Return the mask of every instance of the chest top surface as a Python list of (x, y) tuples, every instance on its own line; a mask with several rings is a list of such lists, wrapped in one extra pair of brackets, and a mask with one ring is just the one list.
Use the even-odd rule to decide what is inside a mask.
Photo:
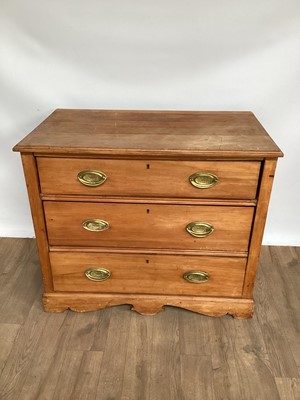
[(140, 111), (57, 109), (35, 129), (14, 147), (14, 151), (48, 154), (75, 154), (108, 156), (183, 157), (192, 156), (197, 157), (270, 158), (284, 155), (256, 118), (252, 112), (210, 112), (188, 111)]

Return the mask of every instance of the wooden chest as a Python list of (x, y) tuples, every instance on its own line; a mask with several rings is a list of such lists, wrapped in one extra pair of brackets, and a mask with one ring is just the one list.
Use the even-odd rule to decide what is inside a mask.
[(13, 149), (21, 153), (35, 230), (45, 290), (43, 301), (46, 311), (60, 312), (68, 308), (77, 311), (90, 311), (121, 304), (131, 304), (140, 314), (154, 314), (162, 310), (164, 305), (176, 306), (212, 316), (220, 316), (228, 313), (238, 318), (251, 317), (253, 309), (252, 293), (277, 159), (282, 153), (251, 112), (110, 111), (100, 110), (68, 110), (58, 109), (18, 144)]

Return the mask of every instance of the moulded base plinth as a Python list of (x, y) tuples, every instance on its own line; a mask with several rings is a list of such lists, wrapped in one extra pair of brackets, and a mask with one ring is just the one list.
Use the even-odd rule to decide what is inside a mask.
[(155, 295), (144, 295), (106, 294), (84, 293), (65, 293), (45, 293), (43, 297), (44, 308), (48, 312), (62, 312), (68, 309), (78, 312), (84, 312), (100, 310), (108, 307), (127, 304), (132, 305), (132, 309), (143, 315), (154, 315), (164, 310), (164, 306), (173, 306), (178, 307), (209, 316), (219, 317), (228, 314), (232, 315), (234, 318), (243, 319), (251, 318), (253, 314), (254, 304), (253, 299), (207, 297)]

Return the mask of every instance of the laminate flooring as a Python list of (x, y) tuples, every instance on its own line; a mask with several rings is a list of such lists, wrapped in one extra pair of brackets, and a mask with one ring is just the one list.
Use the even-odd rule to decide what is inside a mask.
[(42, 286), (35, 240), (2, 238), (0, 242), (0, 400), (82, 400), (228, 400), (285, 400), (300, 399), (300, 247), (263, 247), (255, 290), (256, 307), (254, 317), (248, 320), (236, 320), (229, 316), (218, 318), (204, 316), (181, 309), (166, 307), (164, 312), (151, 317), (142, 316), (130, 310), (130, 306), (120, 306), (83, 314), (67, 311), (58, 314), (44, 313), (41, 302)]

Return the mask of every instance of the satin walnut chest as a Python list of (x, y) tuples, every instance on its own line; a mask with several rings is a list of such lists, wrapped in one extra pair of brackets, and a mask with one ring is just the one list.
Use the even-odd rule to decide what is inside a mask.
[(58, 109), (13, 148), (21, 153), (39, 254), (44, 286), (43, 302), (46, 311), (59, 312), (69, 309), (77, 311), (89, 311), (122, 304), (131, 304), (138, 313), (151, 315), (161, 311), (165, 305), (180, 307), (211, 316), (230, 314), (237, 318), (246, 318), (252, 315), (254, 303), (252, 295), (269, 201), (277, 159), (283, 154), (251, 112), (116, 111), (110, 110), (76, 110)]

